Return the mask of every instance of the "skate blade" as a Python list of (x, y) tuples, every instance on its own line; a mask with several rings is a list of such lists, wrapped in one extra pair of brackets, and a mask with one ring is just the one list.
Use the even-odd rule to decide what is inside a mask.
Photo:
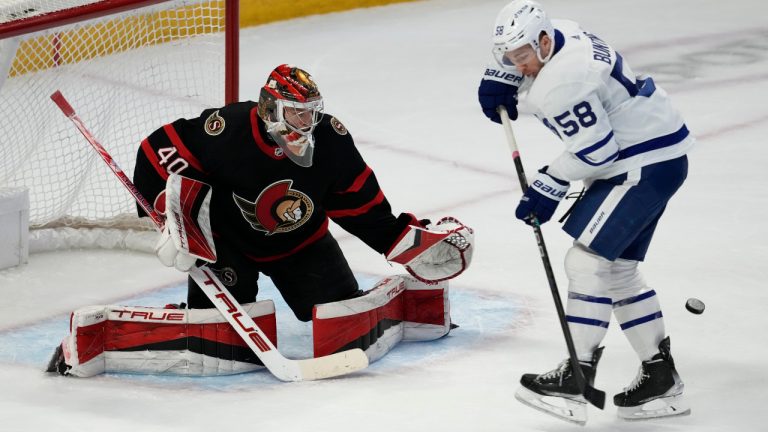
[(618, 407), (617, 415), (621, 418), (628, 421), (637, 421), (676, 416), (683, 416), (691, 414), (691, 410), (684, 401), (682, 394), (678, 395), (660, 398), (636, 407)]
[[(586, 405), (586, 401), (570, 399), (566, 397), (544, 396), (529, 390), (524, 387), (520, 387), (515, 394), (516, 399), (525, 405), (559, 419), (582, 426), (586, 424), (587, 418)], [(544, 400), (545, 397), (559, 400), (565, 403), (565, 407), (554, 405)]]

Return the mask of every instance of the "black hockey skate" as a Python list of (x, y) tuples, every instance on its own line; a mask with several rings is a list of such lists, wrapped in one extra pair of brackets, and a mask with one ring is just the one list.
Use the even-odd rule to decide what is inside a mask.
[(623, 392), (614, 396), (614, 403), (618, 408), (618, 416), (627, 420), (640, 420), (652, 418), (690, 414), (690, 409), (684, 403), (682, 397), (684, 386), (676, 370), (670, 349), (670, 340), (668, 336), (659, 345), (659, 353), (649, 360), (642, 362), (637, 377)]
[(48, 364), (46, 368), (46, 372), (51, 373), (57, 373), (65, 376), (69, 375), (70, 366), (66, 364), (62, 346), (58, 345)]
[[(533, 408), (567, 421), (582, 425), (586, 424), (586, 406), (587, 402), (579, 388), (578, 382), (572, 371), (570, 359), (566, 359), (554, 370), (540, 375), (532, 374), (524, 374), (520, 380), (521, 386), (514, 396), (521, 402)], [(579, 362), (587, 383), (592, 386), (595, 378), (597, 365), (602, 354), (603, 346), (594, 351), (591, 362)], [(545, 398), (558, 398), (565, 406), (556, 405), (544, 399)]]

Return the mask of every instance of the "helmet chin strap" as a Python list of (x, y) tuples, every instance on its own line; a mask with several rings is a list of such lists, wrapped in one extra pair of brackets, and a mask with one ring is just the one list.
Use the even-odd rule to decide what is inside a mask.
[(540, 41), (537, 45), (539, 46), (534, 47), (534, 50), (536, 54), (538, 60), (545, 64), (550, 60), (554, 51), (554, 47), (551, 45), (554, 43), (550, 37), (551, 44), (550, 42), (550, 48), (549, 52), (546, 57), (542, 57), (541, 52), (541, 43)]
[(551, 55), (552, 53), (550, 50), (550, 52), (544, 59), (541, 55), (541, 51), (540, 49), (536, 49), (536, 55), (539, 61), (540, 61), (545, 64), (551, 59)]

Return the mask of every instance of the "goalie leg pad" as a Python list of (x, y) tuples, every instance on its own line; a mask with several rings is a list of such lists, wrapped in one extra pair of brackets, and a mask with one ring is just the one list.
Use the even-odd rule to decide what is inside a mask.
[(432, 340), (445, 336), (450, 330), (451, 324), (447, 281), (432, 286), (423, 283), (410, 276), (401, 275), (384, 279), (362, 296), (337, 302), (316, 305), (313, 312), (313, 337), (315, 358), (354, 348), (364, 349), (371, 363), (382, 357), (401, 341), (417, 341)]
[(406, 282), (406, 290), (404, 294), (404, 326), (403, 341), (426, 341), (438, 339), (448, 334), (451, 328), (449, 293), (449, 284), (446, 280), (435, 284), (421, 282), (415, 278), (403, 276)]
[[(107, 372), (201, 376), (227, 375), (251, 371), (263, 367), (262, 363), (216, 309), (168, 309), (103, 305), (80, 308), (71, 314), (70, 333), (60, 346), (65, 367), (58, 369), (60, 373), (81, 377), (88, 377)], [(275, 310), (271, 300), (241, 305), (244, 309), (264, 331), (271, 341), (277, 346)]]

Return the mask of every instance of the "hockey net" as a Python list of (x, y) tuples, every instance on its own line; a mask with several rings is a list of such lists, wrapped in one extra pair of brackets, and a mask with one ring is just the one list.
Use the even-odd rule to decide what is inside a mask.
[(154, 239), (153, 224), (137, 219), (134, 200), (109, 171), (79, 133), (48, 98), (56, 90), (61, 90), (75, 107), (89, 128), (128, 175), (132, 175), (140, 140), (157, 128), (177, 118), (195, 116), (207, 107), (218, 106), (237, 100), (237, 0), (177, 0), (173, 1), (123, 0), (0, 0), (0, 116), (5, 119), (0, 125), (0, 187), (27, 187), (30, 200), (30, 249), (34, 251), (70, 247), (122, 247), (146, 249), (146, 238)]

